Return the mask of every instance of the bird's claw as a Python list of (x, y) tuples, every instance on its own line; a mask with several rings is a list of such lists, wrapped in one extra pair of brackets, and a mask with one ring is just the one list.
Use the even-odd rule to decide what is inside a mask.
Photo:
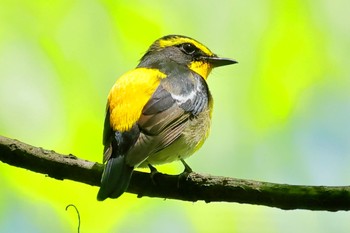
[(180, 160), (184, 166), (184, 171), (182, 172), (186, 174), (187, 173), (192, 173), (193, 171), (189, 165), (182, 159)]
[(182, 181), (187, 179), (188, 175), (193, 172), (193, 171), (189, 165), (182, 159), (180, 160), (184, 166), (184, 170), (180, 175), (179, 173), (177, 184), (177, 188), (181, 187), (180, 186), (180, 182), (182, 182)]
[(150, 177), (153, 184), (156, 185), (156, 183), (154, 177), (157, 173), (159, 173), (155, 167), (150, 164), (148, 164), (148, 166), (150, 169)]

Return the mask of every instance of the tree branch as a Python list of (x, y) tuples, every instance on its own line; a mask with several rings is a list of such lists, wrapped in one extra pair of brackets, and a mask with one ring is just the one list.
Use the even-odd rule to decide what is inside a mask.
[[(350, 186), (308, 186), (280, 184), (206, 175), (202, 175), (194, 172), (188, 174), (176, 175), (168, 175), (160, 173), (156, 173), (152, 181), (149, 174), (144, 172), (134, 171), (128, 190), (128, 192), (136, 194), (140, 197), (144, 196), (191, 201), (203, 200), (206, 202), (235, 202), (269, 206), (288, 210), (293, 209), (324, 210), (331, 211), (350, 210)], [(27, 169), (36, 172), (46, 174), (51, 177), (59, 180), (68, 179), (84, 183), (95, 186), (99, 186), (103, 169), (103, 165), (98, 163), (80, 159), (73, 155), (65, 155), (59, 154), (51, 150), (47, 150), (29, 145), (19, 141), (0, 136), (0, 160), (10, 165)]]

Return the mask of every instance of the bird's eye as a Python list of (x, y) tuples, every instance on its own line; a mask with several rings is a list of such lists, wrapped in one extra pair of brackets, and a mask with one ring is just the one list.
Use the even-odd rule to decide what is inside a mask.
[(189, 55), (190, 55), (194, 54), (197, 49), (193, 44), (189, 43), (185, 43), (181, 45), (181, 50), (185, 53)]

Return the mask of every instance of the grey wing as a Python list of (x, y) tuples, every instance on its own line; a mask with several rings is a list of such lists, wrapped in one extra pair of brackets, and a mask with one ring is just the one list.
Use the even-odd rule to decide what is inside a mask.
[[(208, 95), (196, 89), (196, 86), (194, 86), (186, 92), (181, 95), (176, 95), (169, 93), (161, 84), (143, 109), (142, 114), (138, 122), (140, 129), (140, 135), (134, 146), (129, 152), (126, 159), (127, 163), (132, 166), (137, 166), (147, 159), (149, 155), (153, 154), (167, 147), (178, 138), (180, 137), (183, 131), (189, 123), (189, 119), (196, 116), (200, 112), (208, 105)], [(208, 89), (205, 85), (205, 91)]]
[(140, 129), (140, 135), (134, 146), (129, 150), (126, 160), (127, 164), (133, 166), (137, 166), (149, 157), (148, 156), (159, 151), (168, 146), (181, 135), (181, 133), (185, 127), (190, 116), (190, 114), (180, 107), (172, 97), (170, 93), (160, 86), (149, 101), (144, 108), (142, 113), (138, 122)]

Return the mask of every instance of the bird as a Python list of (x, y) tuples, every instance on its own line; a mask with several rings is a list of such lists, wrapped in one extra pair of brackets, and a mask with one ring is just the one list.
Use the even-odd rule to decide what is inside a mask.
[(213, 100), (207, 84), (207, 78), (213, 68), (238, 63), (235, 60), (218, 56), (198, 41), (189, 37), (180, 35), (167, 35), (158, 39), (153, 43), (142, 57), (136, 68), (122, 75), (115, 83), (109, 93), (106, 109), (103, 134), (103, 142), (104, 148), (103, 157), (104, 169), (102, 175), (100, 187), (97, 196), (97, 200), (102, 201), (108, 198), (118, 198), (127, 190), (134, 169), (148, 166), (152, 169), (154, 165), (169, 163), (178, 160), (182, 161), (186, 170), (191, 168), (183, 161), (200, 148), (208, 136), (210, 129), (213, 104)]

